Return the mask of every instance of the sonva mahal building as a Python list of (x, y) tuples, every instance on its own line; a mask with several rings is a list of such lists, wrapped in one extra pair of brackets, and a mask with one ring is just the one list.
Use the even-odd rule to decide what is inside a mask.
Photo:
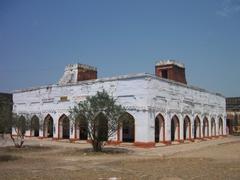
[(80, 64), (68, 65), (65, 69), (64, 74), (57, 84), (20, 90), (13, 92), (13, 111), (18, 114), (26, 118), (26, 115), (31, 116), (31, 123), (36, 125), (26, 132), (26, 136), (36, 136), (40, 138), (67, 139), (72, 141), (79, 140), (88, 141), (87, 124), (79, 124), (73, 125), (68, 117), (69, 113), (69, 109), (81, 101), (85, 100), (87, 96), (94, 96), (96, 92), (105, 90), (118, 101), (117, 102), (126, 108), (126, 114), (129, 120), (123, 122), (120, 128), (116, 133), (109, 141), (115, 143), (129, 142), (141, 147), (153, 147), (158, 143), (172, 144), (187, 141), (193, 141), (197, 139), (210, 139), (226, 135), (226, 108), (225, 97), (217, 93), (210, 92), (200, 88), (188, 85), (185, 76), (185, 66), (181, 63), (171, 60), (157, 62), (155, 66), (155, 75), (146, 73), (142, 73), (131, 75), (126, 75), (108, 78), (97, 78), (97, 69), (87, 65)]

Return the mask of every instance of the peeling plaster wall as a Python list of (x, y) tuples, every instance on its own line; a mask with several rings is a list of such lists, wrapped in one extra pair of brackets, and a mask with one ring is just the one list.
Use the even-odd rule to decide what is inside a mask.
[[(214, 117), (217, 125), (217, 118), (222, 117), (224, 124), (223, 131), (226, 135), (226, 121), (225, 98), (221, 96), (196, 88), (190, 87), (185, 85), (162, 79), (150, 74), (138, 74), (136, 75), (122, 76), (111, 78), (92, 80), (65, 86), (55, 85), (13, 92), (13, 103), (14, 101), (13, 111), (20, 114), (29, 113), (33, 115), (38, 115), (41, 124), (48, 114), (53, 117), (55, 129), (54, 134), (54, 138), (58, 138), (58, 121), (61, 115), (64, 114), (68, 115), (69, 109), (79, 102), (84, 100), (88, 96), (92, 96), (96, 94), (96, 92), (104, 89), (111, 95), (117, 99), (119, 103), (126, 107), (128, 112), (135, 118), (135, 142), (154, 142), (154, 124), (156, 116), (160, 113), (163, 115), (166, 123), (166, 140), (170, 140), (171, 132), (170, 124), (172, 116), (177, 115), (180, 122), (180, 128), (183, 128), (183, 119), (187, 114), (192, 122), (197, 114), (202, 122), (205, 115), (210, 122), (211, 118)], [(74, 138), (74, 130), (71, 130), (70, 134), (70, 138)], [(181, 130), (180, 139), (184, 138)], [(190, 124), (193, 132), (193, 123)], [(62, 102), (61, 97), (65, 97)], [(40, 136), (42, 136), (42, 131), (40, 131)], [(112, 140), (116, 140), (115, 136)]]

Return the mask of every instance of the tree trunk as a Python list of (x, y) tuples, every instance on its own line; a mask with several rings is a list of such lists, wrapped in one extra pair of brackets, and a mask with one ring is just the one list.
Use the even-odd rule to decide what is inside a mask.
[(96, 141), (98, 140), (93, 140), (92, 143), (93, 148), (94, 152), (101, 152), (102, 150), (102, 142)]
[[(23, 146), (24, 140), (24, 136), (18, 135), (17, 134), (17, 139), (14, 138), (12, 134), (10, 134), (10, 136), (16, 148), (21, 148)], [(18, 139), (19, 137), (20, 139), (21, 140)]]

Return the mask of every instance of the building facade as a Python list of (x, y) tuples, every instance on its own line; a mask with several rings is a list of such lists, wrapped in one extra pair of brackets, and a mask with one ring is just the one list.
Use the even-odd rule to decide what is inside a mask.
[(34, 122), (39, 124), (39, 128), (28, 131), (26, 135), (33, 136), (38, 136), (42, 138), (50, 137), (54, 139), (87, 140), (86, 125), (72, 125), (68, 118), (69, 109), (81, 101), (85, 100), (87, 96), (93, 96), (98, 91), (106, 90), (112, 96), (118, 100), (116, 101), (127, 109), (126, 114), (129, 119), (128, 123), (123, 123), (120, 128), (116, 133), (109, 141), (114, 143), (131, 142), (138, 146), (147, 147), (151, 147), (160, 142), (162, 143), (169, 144), (176, 142), (192, 141), (195, 139), (210, 139), (214, 137), (222, 136), (226, 135), (226, 107), (225, 98), (221, 95), (188, 85), (185, 76), (185, 68), (183, 64), (171, 60), (158, 62), (155, 67), (155, 75), (144, 73), (107, 78), (97, 79), (97, 72), (96, 68), (79, 64), (67, 66), (63, 75), (58, 84), (23, 90), (18, 90), (13, 93), (13, 100), (14, 104), (13, 109), (18, 114), (23, 115), (30, 114)]

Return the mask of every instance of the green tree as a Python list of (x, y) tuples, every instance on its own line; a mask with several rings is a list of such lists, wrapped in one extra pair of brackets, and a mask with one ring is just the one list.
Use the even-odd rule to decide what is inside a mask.
[(11, 119), (11, 106), (10, 102), (7, 101), (7, 98), (4, 97), (0, 97), (0, 134), (3, 138), (5, 133), (10, 133), (11, 131), (11, 127), (9, 122)]
[(5, 131), (6, 133), (7, 127), (7, 121), (8, 117), (7, 119), (6, 107), (1, 103), (0, 104), (0, 132), (1, 136), (4, 136)]
[(22, 115), (18, 115), (14, 113), (12, 115), (11, 121), (9, 121), (10, 124), (14, 132), (15, 132), (13, 136), (13, 133), (10, 134), (10, 136), (15, 146), (15, 147), (20, 148), (23, 146), (25, 134), (26, 130), (29, 130), (31, 125), (31, 120), (29, 115), (25, 114), (24, 116)]
[(114, 135), (115, 135), (121, 123), (120, 116), (125, 112), (125, 108), (120, 105), (118, 105), (113, 97), (109, 96), (107, 92), (104, 90), (101, 92), (97, 92), (96, 96), (87, 97), (86, 100), (81, 102), (75, 106), (70, 111), (70, 119), (74, 125), (77, 123), (83, 124), (87, 124), (87, 130), (89, 138), (90, 138), (93, 149), (96, 153), (98, 151), (102, 151), (102, 148), (107, 140)]

